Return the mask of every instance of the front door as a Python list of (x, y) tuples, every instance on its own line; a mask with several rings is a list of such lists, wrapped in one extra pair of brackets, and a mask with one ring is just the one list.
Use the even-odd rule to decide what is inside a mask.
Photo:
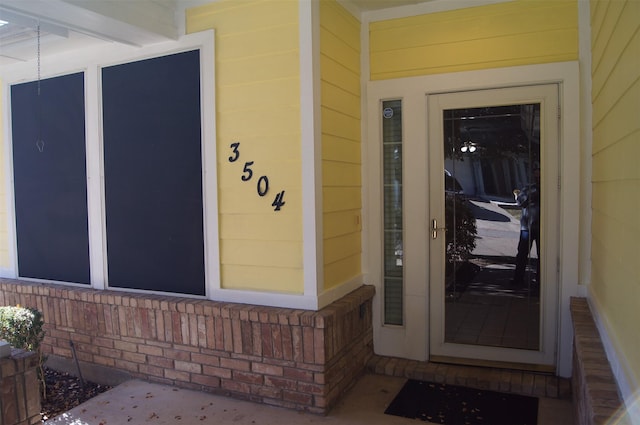
[(558, 229), (558, 86), (551, 84), (520, 87), (427, 95), (428, 179), (425, 191), (428, 200), (429, 240), (429, 360), (491, 365), (502, 364), (536, 370), (554, 370), (556, 345)]

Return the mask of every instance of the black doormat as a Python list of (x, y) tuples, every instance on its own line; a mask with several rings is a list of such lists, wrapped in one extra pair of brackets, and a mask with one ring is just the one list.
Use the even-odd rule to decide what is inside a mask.
[(481, 424), (490, 425), (537, 425), (538, 398), (456, 386), (413, 380), (409, 380), (403, 387), (386, 410), (385, 414), (423, 420), (429, 422), (451, 425)]

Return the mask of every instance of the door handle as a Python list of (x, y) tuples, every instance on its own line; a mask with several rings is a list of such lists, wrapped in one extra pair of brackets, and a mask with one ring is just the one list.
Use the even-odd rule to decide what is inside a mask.
[(446, 227), (438, 227), (438, 224), (436, 219), (432, 219), (432, 224), (431, 228), (432, 234), (432, 239), (436, 239), (438, 235), (438, 231), (441, 230), (446, 232)]

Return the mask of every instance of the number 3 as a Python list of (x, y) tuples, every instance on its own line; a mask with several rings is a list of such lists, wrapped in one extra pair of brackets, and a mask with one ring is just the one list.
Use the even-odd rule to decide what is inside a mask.
[(239, 158), (239, 154), (240, 154), (238, 149), (240, 144), (240, 142), (235, 142), (230, 145), (230, 146), (232, 149), (234, 156), (231, 156), (228, 158), (229, 162), (234, 162)]

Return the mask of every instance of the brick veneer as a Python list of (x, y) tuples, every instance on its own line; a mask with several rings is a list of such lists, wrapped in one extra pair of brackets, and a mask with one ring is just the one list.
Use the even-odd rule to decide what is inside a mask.
[(566, 399), (571, 398), (571, 383), (569, 379), (559, 377), (546, 373), (531, 372), (513, 369), (493, 368), (478, 366), (470, 366), (453, 364), (425, 362), (399, 358), (374, 355), (366, 366), (369, 373), (386, 375), (466, 387), (503, 392), (520, 394), (529, 396)]
[(13, 349), (10, 357), (0, 359), (0, 424), (7, 425), (32, 425), (41, 424), (40, 407), (41, 409), (39, 386), (37, 374), (38, 356), (34, 353)]
[(574, 330), (572, 382), (575, 417), (578, 425), (589, 425), (614, 423), (619, 424), (626, 424), (624, 405), (621, 400), (616, 382), (586, 298), (571, 298), (570, 307)]
[(126, 293), (1, 279), (0, 284), (0, 305), (19, 305), (38, 308), (44, 315), (46, 335), (43, 347), (44, 354), (72, 358), (69, 340), (73, 341), (79, 361), (130, 372), (133, 377), (192, 389), (203, 390), (258, 402), (317, 413), (326, 413), (365, 370), (367, 362), (373, 354), (371, 306), (374, 290), (372, 286), (363, 286), (319, 311), (310, 311), (228, 303), (168, 296)]

